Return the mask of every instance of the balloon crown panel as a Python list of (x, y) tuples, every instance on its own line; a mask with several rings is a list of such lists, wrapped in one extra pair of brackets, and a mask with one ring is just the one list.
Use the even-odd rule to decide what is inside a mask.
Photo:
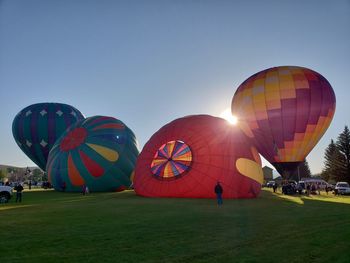
[(56, 190), (79, 191), (85, 184), (92, 191), (119, 191), (129, 187), (131, 183), (130, 178), (138, 155), (137, 142), (134, 133), (122, 122), (112, 117), (100, 116), (94, 116), (78, 122), (73, 125), (65, 131), (61, 138), (57, 140), (49, 155), (47, 168), (49, 179)]
[(75, 122), (84, 118), (81, 112), (72, 106), (60, 103), (38, 103), (29, 106), (20, 111), (13, 120), (12, 129), (13, 135), (16, 142), (23, 152), (36, 164), (43, 170), (45, 170), (47, 162), (48, 155), (55, 142), (69, 126), (75, 123)]
[(170, 141), (164, 144), (157, 150), (151, 163), (151, 169), (154, 176), (158, 179), (166, 180), (170, 180), (177, 179), (186, 174), (186, 172), (190, 169), (192, 160), (192, 153), (190, 147), (183, 142), (178, 140)]
[(235, 94), (232, 101), (232, 114), (238, 118), (238, 125), (244, 131), (247, 136), (251, 138), (258, 150), (271, 164), (273, 164), (282, 175), (295, 169), (305, 158), (317, 143), (328, 128), (334, 115), (336, 102), (334, 91), (329, 83), (323, 76), (316, 72), (306, 68), (294, 66), (281, 66), (267, 69), (257, 73), (250, 77), (240, 85)]

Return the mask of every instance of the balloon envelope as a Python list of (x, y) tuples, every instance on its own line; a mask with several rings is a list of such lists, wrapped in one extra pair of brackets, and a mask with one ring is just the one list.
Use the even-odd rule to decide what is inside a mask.
[(263, 177), (260, 160), (257, 150), (253, 147), (244, 134), (237, 128), (229, 124), (226, 120), (206, 115), (196, 115), (182, 118), (173, 121), (163, 127), (151, 137), (142, 150), (136, 164), (134, 180), (134, 189), (138, 195), (150, 197), (177, 197), (200, 198), (215, 198), (214, 187), (219, 180), (224, 189), (223, 198), (253, 198), (259, 194)]
[(67, 192), (79, 192), (84, 185), (88, 187), (90, 191), (120, 191), (130, 186), (131, 182), (130, 178), (134, 168), (138, 154), (137, 143), (135, 135), (123, 122), (112, 117), (100, 116), (94, 116), (77, 122), (66, 130), (60, 138), (59, 138), (50, 152), (48, 160), (47, 169), (49, 180), (57, 191), (62, 191), (63, 183)]
[(238, 125), (253, 142), (259, 151), (282, 175), (287, 177), (305, 158), (317, 143), (328, 128), (334, 115), (336, 102), (334, 91), (328, 81), (321, 74), (306, 68), (291, 66), (282, 66), (264, 70), (250, 77), (239, 86), (232, 100), (232, 114), (238, 118)]
[(72, 106), (60, 103), (37, 103), (29, 106), (20, 111), (13, 120), (12, 129), (13, 135), (17, 144), (28, 157), (43, 170), (45, 171), (45, 169), (49, 152), (56, 141), (69, 126), (79, 120), (84, 118), (81, 112)]

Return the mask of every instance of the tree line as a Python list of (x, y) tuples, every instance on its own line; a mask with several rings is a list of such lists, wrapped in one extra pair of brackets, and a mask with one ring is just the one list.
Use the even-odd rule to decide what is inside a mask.
[(8, 181), (11, 182), (17, 182), (32, 181), (36, 182), (41, 181), (46, 181), (47, 177), (45, 173), (38, 168), (31, 170), (28, 168), (7, 167), (5, 167), (1, 169), (0, 170), (0, 182), (4, 183)]
[(324, 167), (321, 174), (322, 178), (327, 181), (334, 183), (339, 181), (343, 181), (350, 182), (350, 132), (348, 126), (345, 126), (344, 130), (338, 136), (336, 142), (332, 139), (325, 151), (324, 160)]

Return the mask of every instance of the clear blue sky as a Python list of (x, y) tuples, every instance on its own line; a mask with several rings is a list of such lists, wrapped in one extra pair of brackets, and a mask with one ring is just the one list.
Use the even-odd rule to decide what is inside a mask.
[(22, 166), (33, 164), (21, 151), (13, 139), (11, 128), (13, 118), (23, 108), (31, 104), (41, 102), (60, 102), (70, 104), (79, 109), (85, 116), (102, 115), (114, 116), (125, 122), (135, 132), (141, 148), (154, 132), (173, 119), (187, 115), (203, 113), (217, 116), (231, 105), (231, 99), (238, 85), (252, 74), (272, 66), (293, 65), (308, 67), (320, 73), (327, 78), (334, 88), (337, 98), (337, 109), (332, 124), (320, 142), (307, 158), (313, 173), (321, 172), (324, 150), (332, 138), (336, 138), (346, 125), (350, 124), (349, 110), (350, 96), (349, 78), (350, 74), (350, 2), (341, 0), (281, 1), (187, 1), (160, 1), (54, 0), (0, 0), (0, 163)]

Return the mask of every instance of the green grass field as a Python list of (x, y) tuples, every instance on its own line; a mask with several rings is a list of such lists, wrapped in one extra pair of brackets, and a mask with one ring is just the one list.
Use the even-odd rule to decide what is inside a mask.
[(215, 200), (201, 199), (158, 199), (137, 197), (132, 190), (120, 193), (95, 193), (85, 196), (75, 193), (60, 193), (53, 191), (25, 191), (22, 204), (16, 204), (14, 198), (7, 204), (0, 204), (0, 262), (179, 262), (333, 262), (350, 262), (350, 197), (319, 196), (305, 197), (288, 197), (273, 193), (269, 190), (265, 189), (258, 199), (240, 200), (224, 200), (224, 206), (217, 208)]

